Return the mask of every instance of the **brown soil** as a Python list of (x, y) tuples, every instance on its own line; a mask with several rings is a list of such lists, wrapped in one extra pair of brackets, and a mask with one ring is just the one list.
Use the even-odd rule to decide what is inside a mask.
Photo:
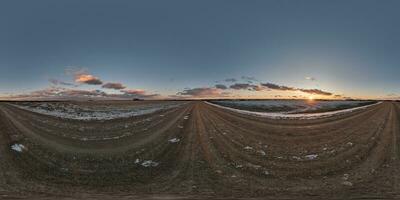
[[(38, 114), (16, 108), (5, 103), (0, 104), (0, 199), (14, 198), (63, 199), (224, 199), (243, 198), (278, 199), (365, 198), (369, 199), (384, 198), (399, 198), (400, 175), (399, 150), (399, 124), (400, 104), (387, 102), (348, 114), (321, 119), (305, 120), (274, 120), (240, 114), (212, 106), (199, 101), (186, 104), (180, 107), (138, 117), (105, 121), (83, 121), (62, 119)], [(10, 146), (17, 143), (25, 146), (22, 152), (13, 151)], [(140, 164), (146, 160), (151, 160), (159, 164), (153, 167), (145, 167)], [(174, 143), (167, 141), (173, 138), (179, 138), (180, 142)]]

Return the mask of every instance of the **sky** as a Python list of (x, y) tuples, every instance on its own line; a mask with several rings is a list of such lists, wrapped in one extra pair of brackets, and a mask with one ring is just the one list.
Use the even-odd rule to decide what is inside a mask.
[(396, 99), (400, 97), (400, 38), (399, 13), (400, 1), (342, 0), (304, 0), (300, 1), (284, 0), (215, 0), (145, 0), (141, 1), (121, 0), (1, 0), (0, 5), (0, 99), (150, 98), (313, 98), (336, 99), (356, 98), (371, 99)]

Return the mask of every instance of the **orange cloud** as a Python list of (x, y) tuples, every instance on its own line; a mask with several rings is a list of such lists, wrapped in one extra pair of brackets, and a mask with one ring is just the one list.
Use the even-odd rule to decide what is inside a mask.
[(82, 83), (92, 85), (101, 85), (103, 83), (99, 78), (89, 74), (80, 74), (75, 76), (75, 82), (80, 83)]
[(65, 73), (68, 75), (72, 75), (74, 77), (74, 81), (77, 83), (93, 85), (99, 85), (103, 84), (103, 80), (102, 82), (101, 79), (90, 74), (87, 70), (88, 69), (77, 67), (67, 67), (69, 68), (65, 69)]

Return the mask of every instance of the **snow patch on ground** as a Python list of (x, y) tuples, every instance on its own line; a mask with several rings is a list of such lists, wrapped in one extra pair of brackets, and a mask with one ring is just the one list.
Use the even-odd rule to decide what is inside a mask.
[(110, 107), (106, 109), (91, 109), (80, 107), (76, 105), (70, 104), (45, 103), (35, 104), (34, 105), (30, 104), (25, 105), (9, 104), (22, 109), (29, 111), (61, 118), (80, 120), (110, 120), (120, 118), (126, 118), (153, 113), (159, 111), (177, 107), (178, 107), (186, 103), (178, 102), (164, 102), (166, 103), (153, 104), (145, 105), (137, 107), (125, 108), (126, 109), (116, 108)]
[(21, 151), (25, 150), (25, 146), (21, 144), (13, 144), (11, 147), (11, 149), (18, 152), (23, 152)]
[(309, 154), (311, 155), (306, 155), (305, 158), (311, 160), (313, 160), (317, 158), (319, 156), (316, 154)]
[(270, 110), (270, 112), (277, 112), (296, 113), (313, 112), (317, 112), (320, 110), (327, 110), (348, 107), (355, 107), (360, 106), (365, 104), (363, 103), (368, 103), (368, 101), (354, 101), (340, 100), (323, 101), (317, 100), (313, 101), (301, 100), (248, 100), (244, 101), (226, 100), (220, 100), (211, 102), (223, 106), (235, 108), (239, 109), (248, 110), (245, 108), (251, 109), (255, 109), (257, 108), (265, 111)]
[(159, 163), (151, 160), (147, 160), (143, 161), (141, 165), (144, 167), (156, 167), (160, 164)]
[(284, 113), (260, 112), (250, 111), (237, 109), (223, 106), (215, 104), (208, 102), (204, 102), (206, 103), (213, 106), (232, 111), (244, 114), (261, 117), (276, 119), (315, 119), (329, 117), (343, 114), (356, 111), (361, 109), (365, 109), (372, 106), (379, 104), (383, 102), (378, 102), (374, 104), (347, 109), (334, 111), (318, 113), (293, 114), (288, 113)]
[(170, 143), (178, 143), (180, 140), (181, 139), (175, 138), (168, 140)]
[(353, 146), (353, 143), (351, 142), (349, 142), (345, 145), (352, 146)]
[(249, 146), (244, 147), (245, 150), (252, 150), (253, 148)]

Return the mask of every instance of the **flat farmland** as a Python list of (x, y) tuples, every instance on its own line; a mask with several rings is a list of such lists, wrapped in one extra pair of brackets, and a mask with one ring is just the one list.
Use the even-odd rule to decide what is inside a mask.
[(399, 198), (400, 177), (399, 146), (400, 104), (395, 102), (385, 102), (369, 105), (364, 108), (320, 118), (272, 118), (241, 113), (202, 101), (153, 101), (133, 102), (47, 102), (0, 103), (0, 198), (22, 198), (61, 199), (65, 198), (106, 199), (144, 198), (153, 199), (194, 199), (213, 198), (217, 199), (248, 198), (272, 199), (305, 198)]

